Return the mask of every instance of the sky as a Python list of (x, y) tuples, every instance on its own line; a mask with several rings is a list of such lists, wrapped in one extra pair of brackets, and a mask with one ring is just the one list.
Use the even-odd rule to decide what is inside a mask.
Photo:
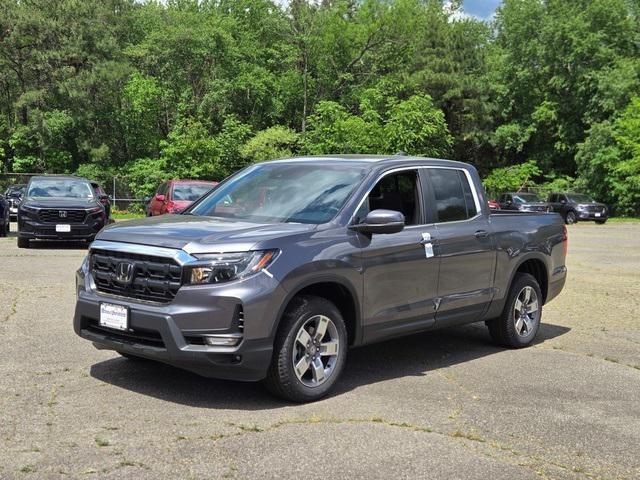
[(495, 11), (496, 7), (501, 3), (501, 0), (464, 0), (463, 5), (464, 12), (470, 15), (475, 16), (482, 19), (488, 19), (492, 16)]

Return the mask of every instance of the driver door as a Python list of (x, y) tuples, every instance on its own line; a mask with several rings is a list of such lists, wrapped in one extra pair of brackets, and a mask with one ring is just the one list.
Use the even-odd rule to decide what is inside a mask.
[(370, 236), (359, 234), (361, 247), (361, 262), (363, 270), (363, 312), (364, 342), (371, 342), (426, 329), (435, 322), (435, 299), (437, 295), (439, 260), (434, 254), (436, 235), (434, 224), (425, 224), (419, 169), (409, 169), (398, 172), (393, 172), (383, 175), (371, 190), (356, 215), (356, 222), (360, 222), (370, 210), (381, 209), (400, 211), (405, 215), (405, 228), (400, 232), (392, 234), (374, 234)]

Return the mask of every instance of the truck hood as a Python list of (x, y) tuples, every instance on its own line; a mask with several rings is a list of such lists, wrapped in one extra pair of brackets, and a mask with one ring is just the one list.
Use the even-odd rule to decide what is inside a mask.
[(82, 209), (95, 207), (100, 205), (96, 199), (68, 198), (27, 198), (23, 204), (30, 207), (41, 208), (64, 209)]
[(260, 242), (294, 234), (308, 232), (315, 229), (316, 225), (287, 223), (265, 224), (227, 219), (198, 216), (170, 214), (117, 223), (104, 228), (95, 239), (101, 240), (180, 249), (190, 253), (244, 251), (253, 249)]

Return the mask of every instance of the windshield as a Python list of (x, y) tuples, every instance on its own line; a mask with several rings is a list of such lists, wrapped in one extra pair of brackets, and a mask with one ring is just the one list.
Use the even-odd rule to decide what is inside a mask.
[(29, 185), (27, 197), (34, 198), (79, 198), (86, 199), (93, 198), (93, 191), (90, 184), (86, 181), (73, 179), (34, 179)]
[(539, 202), (543, 202), (537, 194), (528, 193), (524, 193), (522, 194), (514, 195), (513, 198), (516, 203), (520, 203), (521, 204), (526, 203)]
[(594, 200), (590, 197), (586, 195), (582, 194), (569, 194), (567, 195), (570, 201), (577, 203), (595, 203)]
[(198, 215), (229, 218), (260, 222), (274, 223), (287, 222), (318, 224), (329, 222), (338, 212), (352, 192), (364, 177), (365, 173), (362, 169), (351, 166), (329, 166), (325, 165), (273, 163), (258, 165), (247, 169), (217, 188), (187, 213)]
[(180, 201), (190, 201), (192, 202), (196, 200), (213, 188), (213, 186), (208, 184), (175, 184), (173, 188), (173, 200)]

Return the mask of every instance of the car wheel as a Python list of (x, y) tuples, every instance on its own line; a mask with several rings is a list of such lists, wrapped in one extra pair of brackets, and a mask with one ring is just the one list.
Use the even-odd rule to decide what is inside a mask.
[(568, 224), (572, 224), (576, 223), (577, 219), (575, 212), (571, 211), (570, 211), (566, 213), (565, 218), (565, 223)]
[(19, 248), (29, 248), (30, 246), (30, 240), (26, 238), (18, 237), (17, 242), (18, 249)]
[(504, 309), (500, 317), (487, 322), (490, 334), (494, 342), (502, 346), (512, 348), (520, 348), (528, 346), (532, 343), (540, 326), (542, 313), (542, 294), (537, 281), (531, 274), (517, 272), (510, 289)]
[(598, 224), (605, 224), (607, 220), (605, 219), (603, 220), (596, 220), (595, 223)]
[(7, 236), (7, 233), (9, 229), (7, 225), (3, 223), (4, 224), (0, 225), (0, 237), (4, 237)]
[(345, 365), (348, 343), (346, 327), (340, 312), (333, 303), (323, 298), (314, 296), (300, 296), (293, 299), (283, 316), (275, 341), (273, 357), (264, 383), (273, 394), (287, 400), (298, 402), (306, 402), (318, 400), (329, 392), (338, 379)]

